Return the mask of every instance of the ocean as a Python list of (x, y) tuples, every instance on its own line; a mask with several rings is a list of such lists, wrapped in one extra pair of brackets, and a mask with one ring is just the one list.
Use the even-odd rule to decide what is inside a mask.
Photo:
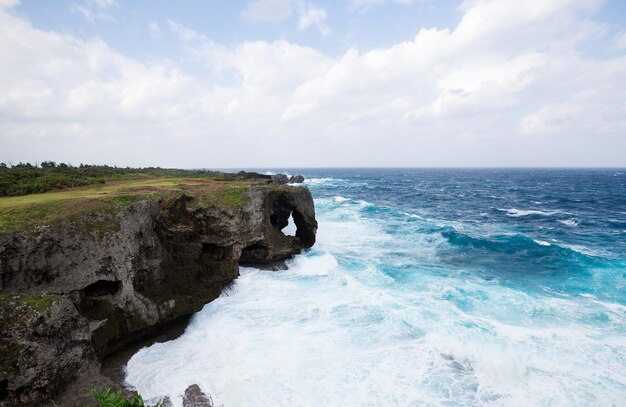
[(317, 243), (311, 250), (290, 260), (287, 271), (270, 271), (245, 268), (230, 290), (194, 316), (184, 335), (175, 340), (141, 349), (128, 363), (126, 380), (147, 399), (168, 395), (178, 407), (185, 387), (195, 383), (211, 394), (216, 406), (626, 406), (626, 169), (322, 169), (276, 170), (305, 176), (314, 198), (319, 226)]

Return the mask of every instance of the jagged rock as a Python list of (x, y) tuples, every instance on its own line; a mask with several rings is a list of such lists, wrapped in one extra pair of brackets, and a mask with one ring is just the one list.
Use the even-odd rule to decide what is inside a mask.
[(287, 175), (283, 174), (273, 174), (275, 175), (271, 175), (271, 177), (272, 183), (277, 184), (286, 184), (289, 182), (289, 178)]
[[(56, 294), (62, 296), (50, 321), (41, 319), (43, 334), (25, 349), (46, 347), (45, 357), (7, 373), (9, 397), (22, 397), (19, 389), (36, 388), (41, 401), (47, 398), (78, 374), (78, 368), (68, 368), (80, 360), (87, 365), (92, 363), (93, 353), (88, 345), (90, 338), (96, 355), (101, 358), (186, 318), (220, 295), (221, 290), (239, 276), (239, 263), (266, 264), (287, 258), (314, 244), (317, 227), (312, 197), (308, 189), (256, 183), (227, 199), (207, 200), (202, 191), (175, 192), (161, 199), (137, 202), (121, 209), (117, 213), (105, 212), (92, 213), (73, 221), (65, 221), (33, 230), (0, 234), (0, 291), (6, 293)], [(296, 236), (286, 236), (281, 231), (287, 224), (291, 214), (297, 227)], [(33, 374), (41, 371), (49, 384), (44, 386), (34, 383)], [(28, 342), (31, 338), (26, 331), (15, 331), (14, 340)], [(48, 357), (59, 351), (67, 352), (58, 363)]]
[(193, 384), (186, 389), (183, 398), (183, 407), (213, 407), (213, 402), (211, 397), (202, 392), (200, 388), (197, 384)]
[(300, 175), (295, 175), (297, 176), (291, 176), (289, 179), (289, 183), (303, 183), (305, 180), (304, 176)]

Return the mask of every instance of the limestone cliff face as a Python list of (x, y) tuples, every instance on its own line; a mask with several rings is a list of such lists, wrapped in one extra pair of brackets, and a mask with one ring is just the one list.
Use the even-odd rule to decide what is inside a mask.
[[(78, 370), (59, 367), (90, 359), (94, 354), (101, 358), (132, 342), (148, 335), (201, 309), (203, 305), (219, 296), (223, 288), (239, 276), (239, 262), (261, 264), (287, 258), (314, 244), (317, 226), (312, 198), (307, 188), (270, 185), (250, 185), (232, 202), (213, 201), (202, 192), (173, 192), (154, 200), (141, 201), (122, 208), (118, 213), (99, 212), (86, 215), (73, 222), (67, 221), (29, 231), (0, 235), (0, 291), (8, 295), (16, 293), (38, 296), (53, 295), (58, 299), (48, 310), (44, 309), (38, 323), (47, 326), (64, 318), (50, 314), (62, 308), (71, 310), (60, 313), (70, 320), (77, 319), (72, 328), (47, 329), (52, 349), (70, 341), (57, 338), (64, 330), (78, 342), (72, 347), (82, 351), (67, 354), (75, 359), (56, 363), (39, 363), (48, 357), (23, 334), (15, 334), (15, 328), (5, 324), (0, 334), (0, 372), (7, 382), (6, 391), (0, 393), (0, 406), (41, 402), (71, 381)], [(297, 227), (296, 236), (286, 236), (281, 232), (292, 215)], [(41, 370), (59, 376), (52, 380), (44, 380), (38, 387), (33, 383), (45, 376)], [(90, 338), (91, 349), (83, 349), (83, 338)], [(4, 356), (4, 348), (16, 350), (10, 358)]]

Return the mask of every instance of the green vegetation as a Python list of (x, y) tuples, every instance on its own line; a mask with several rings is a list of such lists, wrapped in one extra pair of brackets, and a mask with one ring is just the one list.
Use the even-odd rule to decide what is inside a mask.
[(223, 192), (223, 197), (228, 207), (235, 209), (241, 207), (244, 203), (244, 193), (247, 189), (241, 186), (233, 185), (227, 187)]
[[(141, 396), (138, 395), (130, 398), (126, 398), (122, 396), (121, 391), (113, 392), (108, 388), (101, 388), (100, 390), (92, 389), (91, 392), (91, 397), (97, 403), (94, 405), (90, 405), (87, 407), (149, 407), (145, 403)], [(163, 407), (163, 403), (158, 403), (151, 407)]]
[(102, 184), (108, 181), (133, 179), (164, 178), (218, 178), (224, 175), (220, 172), (201, 170), (166, 169), (157, 167), (141, 168), (122, 168), (107, 166), (82, 164), (77, 167), (63, 163), (57, 164), (52, 161), (45, 161), (39, 166), (28, 163), (22, 163), (12, 166), (0, 163), (0, 196), (19, 196), (56, 190)]
[[(228, 209), (239, 209), (245, 202), (245, 192), (252, 182), (240, 181), (221, 182), (217, 180), (196, 178), (153, 178), (110, 181), (99, 185), (60, 191), (10, 197), (0, 197), (0, 233), (28, 230), (38, 226), (51, 225), (64, 220), (72, 222), (86, 214), (98, 212), (104, 215), (116, 215), (120, 209), (138, 201), (155, 200), (165, 197), (176, 191), (184, 193), (195, 198), (197, 207), (205, 208), (211, 205), (219, 206)], [(101, 237), (108, 231), (116, 231), (119, 225), (115, 218), (101, 216), (81, 223), (81, 227), (91, 227), (97, 229)]]
[(10, 304), (8, 308), (29, 313), (39, 312), (40, 313), (48, 311), (54, 302), (60, 298), (59, 296), (46, 294), (21, 294), (8, 292), (0, 293), (0, 307), (4, 307)]
[[(28, 230), (38, 226), (50, 225), (65, 220), (74, 221), (86, 214), (98, 212), (107, 215), (115, 215), (122, 208), (138, 201), (159, 199), (174, 191), (182, 191), (195, 198), (195, 206), (203, 208), (214, 205), (229, 209), (239, 209), (245, 202), (245, 193), (251, 182), (267, 183), (269, 176), (243, 172), (231, 174), (201, 170), (190, 170), (151, 168), (120, 168), (107, 166), (81, 165), (77, 167), (47, 161), (38, 166), (21, 163), (10, 167), (0, 162), (0, 233)], [(111, 217), (99, 216), (82, 223), (82, 228), (94, 228), (101, 236), (118, 228), (119, 224)]]
[(152, 200), (157, 198), (160, 190), (167, 189), (175, 189), (178, 185), (194, 181), (163, 179), (141, 180), (118, 181), (95, 187), (14, 197), (8, 197), (0, 198), (0, 233), (28, 229), (35, 226), (52, 224), (62, 220), (74, 220), (87, 213), (100, 212), (115, 214), (123, 207), (142, 200)]

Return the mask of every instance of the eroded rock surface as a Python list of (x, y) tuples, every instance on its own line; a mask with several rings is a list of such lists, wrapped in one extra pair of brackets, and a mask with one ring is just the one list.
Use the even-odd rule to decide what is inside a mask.
[[(132, 342), (150, 335), (198, 311), (207, 303), (218, 297), (223, 288), (239, 276), (239, 263), (267, 264), (285, 259), (314, 244), (317, 226), (312, 198), (307, 188), (256, 184), (245, 188), (241, 194), (224, 201), (212, 201), (196, 191), (174, 193), (160, 199), (141, 201), (122, 208), (118, 213), (91, 213), (74, 222), (67, 221), (29, 231), (0, 235), (0, 291), (7, 294), (53, 295), (57, 298), (47, 312), (39, 313), (18, 327), (4, 325), (0, 338), (2, 364), (11, 364), (12, 369), (0, 368), (8, 383), (6, 394), (0, 405), (37, 405), (71, 382), (79, 372), (78, 365), (88, 366)], [(24, 345), (16, 364), (5, 356), (4, 350)], [(292, 215), (297, 228), (296, 236), (286, 236), (281, 232)], [(35, 349), (39, 356), (28, 361), (25, 355)], [(2, 312), (2, 324), (9, 323)], [(7, 404), (8, 400), (18, 400), (17, 404)], [(6, 313), (13, 306), (7, 304)]]
[(0, 402), (2, 406), (37, 405), (43, 395), (53, 394), (68, 385), (71, 378), (97, 362), (91, 343), (88, 321), (78, 313), (73, 304), (66, 297), (54, 295), (30, 295), (4, 293), (0, 295), (0, 369), (5, 377), (4, 390), (0, 392), (3, 398)]

